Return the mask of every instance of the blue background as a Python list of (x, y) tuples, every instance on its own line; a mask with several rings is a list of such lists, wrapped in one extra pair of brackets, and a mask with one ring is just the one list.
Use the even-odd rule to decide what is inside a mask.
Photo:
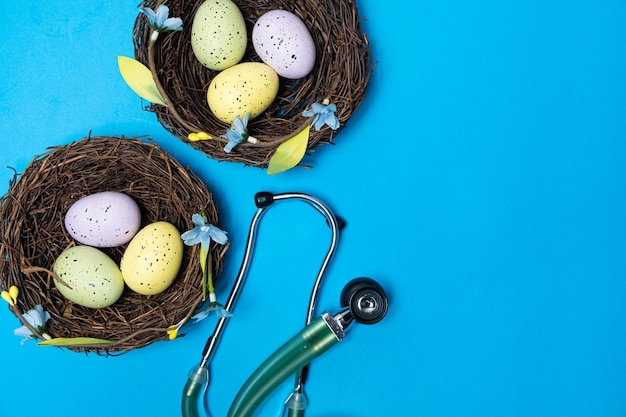
[[(202, 178), (215, 195), (223, 228), (229, 232), (232, 244), (218, 291), (223, 298), (237, 272), (256, 191), (307, 191), (327, 201), (348, 223), (322, 292), (320, 309), (335, 312), (343, 283), (361, 274), (379, 279), (393, 299), (387, 319), (375, 326), (353, 328), (347, 339), (313, 364), (308, 388), (310, 417), (424, 416), (626, 416), (626, 81), (626, 4), (623, 0), (498, 2), (494, 1), (357, 1), (376, 64), (364, 102), (331, 147), (322, 148), (307, 160), (316, 166), (313, 170), (296, 169), (272, 178), (259, 169), (212, 161), (167, 133), (119, 77), (116, 56), (132, 56), (131, 30), (138, 11), (133, 1), (2, 1), (0, 119), (3, 135), (0, 156), (0, 191), (6, 192), (14, 168), (21, 172), (36, 153), (89, 135), (149, 135)], [(0, 344), (2, 348), (2, 416), (176, 416), (188, 370), (198, 362), (205, 339), (215, 324), (209, 320), (188, 328), (188, 336), (108, 358), (25, 344), (11, 332), (19, 324), (5, 307), (0, 310)], [(264, 216), (255, 263), (212, 367), (211, 401), (214, 417), (223, 416), (245, 378), (269, 353), (301, 327), (310, 288), (329, 237), (322, 218), (306, 205), (283, 203)], [(274, 416), (292, 381), (264, 405), (259, 415)]]

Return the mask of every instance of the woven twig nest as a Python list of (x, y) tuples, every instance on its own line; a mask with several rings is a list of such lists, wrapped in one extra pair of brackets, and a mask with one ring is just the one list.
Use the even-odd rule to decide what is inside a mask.
[[(182, 232), (193, 228), (192, 214), (204, 211), (209, 222), (218, 225), (217, 212), (210, 193), (200, 180), (152, 142), (122, 137), (90, 137), (68, 145), (50, 148), (47, 153), (37, 156), (22, 173), (11, 181), (9, 191), (0, 201), (0, 281), (3, 290), (16, 285), (20, 290), (16, 307), (25, 312), (39, 304), (51, 315), (46, 331), (52, 338), (96, 338), (115, 342), (109, 346), (71, 346), (71, 350), (104, 354), (121, 353), (148, 345), (154, 341), (168, 339), (167, 329), (198, 311), (202, 303), (202, 276), (199, 265), (199, 246), (185, 247), (182, 266), (175, 281), (165, 292), (150, 296), (140, 295), (126, 288), (121, 298), (111, 306), (97, 309), (83, 307), (65, 299), (55, 287), (50, 270), (61, 252), (75, 243), (65, 230), (64, 213), (79, 198), (101, 191), (117, 191), (127, 194), (139, 204), (142, 216), (142, 226), (157, 221), (169, 221)], [(212, 245), (210, 250), (214, 274), (221, 270), (222, 247)], [(119, 264), (125, 245), (117, 248), (101, 249)]]
[[(363, 101), (371, 70), (369, 42), (361, 27), (355, 2), (351, 0), (283, 0), (261, 1), (234, 0), (244, 16), (248, 33), (248, 47), (242, 62), (261, 62), (251, 43), (251, 33), (256, 20), (270, 10), (281, 9), (294, 13), (304, 22), (312, 36), (316, 47), (316, 63), (311, 73), (304, 78), (293, 80), (281, 78), (277, 99), (262, 115), (250, 121), (248, 127), (250, 134), (259, 140), (257, 144), (243, 143), (227, 154), (224, 150), (224, 142), (219, 139), (230, 126), (214, 117), (207, 104), (206, 93), (210, 82), (218, 74), (201, 65), (194, 56), (191, 45), (191, 28), (195, 13), (204, 0), (187, 1), (171, 0), (166, 3), (172, 17), (180, 17), (183, 21), (183, 30), (165, 33), (157, 40), (154, 52), (154, 60), (157, 77), (184, 123), (173, 117), (171, 108), (152, 103), (148, 108), (156, 114), (160, 123), (175, 136), (213, 159), (241, 162), (250, 166), (266, 167), (279, 142), (268, 147), (268, 142), (274, 143), (293, 134), (307, 124), (307, 119), (301, 114), (315, 103), (322, 103), (327, 97), (337, 108), (336, 114), (341, 127), (333, 131), (327, 125), (319, 131), (311, 129), (307, 147), (308, 152), (321, 145), (330, 143)], [(145, 16), (139, 14), (134, 27), (133, 35), (136, 59), (148, 66), (149, 40), (152, 31)], [(188, 136), (191, 132), (190, 125), (197, 131), (205, 131), (218, 140), (190, 142)], [(154, 9), (163, 1), (157, 0), (142, 1), (142, 6)]]

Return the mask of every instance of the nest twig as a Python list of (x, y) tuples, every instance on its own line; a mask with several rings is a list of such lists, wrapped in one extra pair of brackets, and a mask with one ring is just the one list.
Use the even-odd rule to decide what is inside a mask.
[[(89, 137), (65, 146), (52, 147), (44, 154), (35, 157), (21, 175), (14, 175), (8, 192), (0, 201), (0, 283), (3, 290), (15, 284), (20, 290), (17, 308), (25, 312), (39, 304), (51, 315), (46, 332), (52, 337), (88, 337), (114, 341), (112, 346), (72, 346), (71, 350), (104, 354), (122, 353), (168, 338), (167, 327), (176, 324), (200, 308), (202, 276), (199, 264), (199, 246), (185, 247), (183, 261), (179, 274), (170, 288), (158, 295), (144, 296), (125, 289), (121, 299), (109, 307), (98, 309), (83, 307), (66, 300), (55, 287), (50, 270), (59, 254), (74, 243), (64, 227), (64, 215), (69, 207), (81, 197), (100, 191), (120, 191), (132, 197), (140, 206), (143, 226), (155, 221), (169, 221), (182, 232), (194, 227), (191, 218), (192, 214), (204, 211), (210, 223), (218, 225), (217, 211), (210, 193), (200, 179), (152, 142), (136, 138), (112, 137)], [(213, 271), (217, 274), (222, 266), (222, 247), (212, 246), (210, 250)], [(119, 264), (126, 245), (102, 250)]]
[[(372, 67), (368, 40), (360, 25), (360, 19), (354, 0), (276, 0), (252, 1), (234, 0), (244, 16), (248, 32), (248, 48), (242, 62), (261, 61), (251, 44), (252, 28), (259, 17), (270, 10), (283, 9), (298, 15), (309, 29), (315, 43), (317, 59), (312, 72), (306, 78), (291, 80), (282, 78), (277, 99), (264, 113), (249, 123), (250, 134), (259, 140), (258, 144), (242, 143), (229, 153), (224, 152), (224, 142), (217, 140), (189, 142), (190, 127), (196, 127), (217, 139), (230, 127), (212, 115), (206, 101), (206, 93), (209, 83), (217, 73), (202, 66), (194, 56), (191, 45), (191, 27), (196, 11), (204, 0), (189, 1), (171, 0), (167, 2), (171, 15), (183, 19), (183, 30), (162, 34), (157, 41), (154, 53), (154, 59), (158, 77), (183, 123), (166, 107), (156, 104), (149, 105), (148, 109), (155, 113), (160, 123), (174, 135), (211, 158), (222, 161), (234, 161), (265, 168), (278, 145), (262, 146), (266, 142), (280, 142), (275, 139), (290, 136), (305, 124), (311, 122), (301, 115), (314, 103), (322, 103), (326, 97), (336, 105), (340, 128), (334, 131), (326, 126), (319, 131), (311, 130), (307, 151), (311, 151), (318, 146), (330, 143), (357, 109), (364, 98)], [(147, 65), (151, 31), (146, 18), (141, 13), (135, 21), (133, 33), (136, 59)], [(154, 9), (163, 1), (157, 0), (144, 0), (141, 5)]]

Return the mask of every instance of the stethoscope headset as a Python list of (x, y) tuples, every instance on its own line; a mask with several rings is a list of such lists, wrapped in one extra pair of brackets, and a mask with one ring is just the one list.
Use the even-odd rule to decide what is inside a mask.
[[(373, 279), (363, 277), (352, 279), (342, 289), (339, 300), (342, 310), (333, 315), (324, 313), (316, 319), (316, 303), (326, 270), (336, 248), (340, 229), (346, 225), (322, 201), (310, 195), (302, 193), (287, 193), (275, 194), (260, 191), (254, 198), (257, 210), (252, 219), (240, 269), (225, 306), (226, 311), (231, 312), (241, 290), (250, 266), (260, 219), (267, 209), (279, 201), (298, 199), (309, 204), (324, 216), (331, 231), (331, 241), (313, 286), (308, 306), (305, 327), (266, 359), (247, 380), (237, 394), (228, 412), (228, 417), (250, 417), (262, 402), (281, 384), (295, 374), (294, 388), (285, 403), (284, 415), (291, 417), (303, 417), (308, 403), (304, 389), (310, 362), (341, 341), (351, 323), (374, 324), (382, 320), (388, 311), (388, 299), (381, 285)], [(198, 417), (198, 398), (204, 386), (203, 402), (206, 416), (210, 416), (207, 391), (209, 384), (209, 366), (227, 322), (227, 317), (220, 317), (212, 335), (207, 339), (200, 364), (190, 371), (182, 396), (182, 417)]]

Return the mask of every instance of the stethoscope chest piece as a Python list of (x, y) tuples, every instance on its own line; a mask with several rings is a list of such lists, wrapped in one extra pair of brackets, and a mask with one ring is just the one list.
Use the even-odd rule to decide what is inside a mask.
[(343, 289), (340, 298), (340, 305), (343, 307), (348, 307), (351, 315), (356, 322), (363, 324), (374, 324), (379, 322), (386, 316), (389, 306), (387, 297), (381, 285), (373, 279), (362, 277), (356, 278), (347, 283)]

